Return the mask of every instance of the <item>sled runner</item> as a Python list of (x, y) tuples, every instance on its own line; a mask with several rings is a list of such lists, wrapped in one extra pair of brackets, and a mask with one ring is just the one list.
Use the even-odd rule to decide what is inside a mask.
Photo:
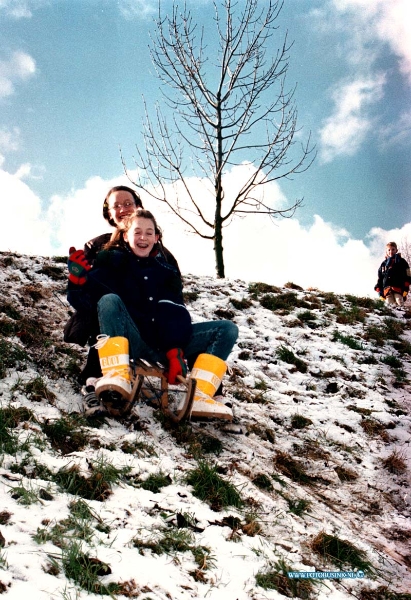
[(99, 397), (108, 413), (114, 417), (122, 417), (128, 415), (140, 397), (144, 398), (160, 408), (166, 417), (174, 423), (178, 423), (190, 417), (196, 388), (196, 380), (192, 378), (185, 378), (178, 376), (178, 385), (170, 386), (164, 373), (164, 368), (160, 365), (154, 365), (142, 359), (138, 359), (131, 368), (131, 379), (132, 387), (129, 399), (124, 398), (119, 392), (107, 390), (101, 390)]

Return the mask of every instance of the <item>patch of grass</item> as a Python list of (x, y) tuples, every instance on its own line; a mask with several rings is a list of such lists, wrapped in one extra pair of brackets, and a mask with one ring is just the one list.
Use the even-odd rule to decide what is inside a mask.
[(347, 324), (352, 325), (356, 323), (363, 323), (365, 320), (366, 314), (365, 310), (357, 306), (354, 306), (349, 309), (341, 307), (334, 308), (331, 312), (336, 315), (336, 319), (337, 323), (342, 324)]
[(0, 454), (4, 454), (15, 455), (19, 449), (19, 443), (18, 436), (10, 431), (11, 426), (12, 427), (8, 409), (0, 408)]
[(276, 455), (274, 459), (274, 463), (276, 468), (284, 475), (296, 482), (309, 485), (313, 483), (315, 479), (307, 474), (302, 464), (294, 459), (289, 454), (279, 451)]
[(309, 322), (317, 320), (317, 315), (309, 310), (308, 310), (298, 313), (297, 314), (297, 318), (301, 321), (305, 322)]
[(90, 463), (89, 468), (91, 472), (89, 477), (83, 477), (80, 473), (79, 467), (75, 465), (68, 466), (61, 469), (54, 475), (54, 480), (62, 489), (68, 493), (90, 500), (104, 501), (111, 495), (113, 486), (123, 480), (130, 471), (130, 467), (116, 468), (103, 457), (99, 457), (97, 460)]
[(237, 488), (231, 483), (223, 479), (217, 472), (217, 466), (201, 460), (196, 468), (189, 472), (186, 477), (186, 482), (193, 487), (193, 495), (203, 501), (207, 502), (212, 509), (217, 511), (229, 506), (233, 506), (239, 508), (243, 506), (244, 502)]
[(348, 408), (347, 409), (362, 415), (369, 416), (371, 415), (373, 411), (370, 409), (359, 407), (354, 406), (356, 405), (350, 405), (346, 407)]
[(29, 345), (36, 346), (40, 346), (44, 347), (46, 341), (44, 328), (41, 323), (38, 319), (33, 319), (24, 317), (18, 321), (18, 331), (16, 331), (16, 334), (24, 344)]
[(2, 301), (1, 303), (0, 301), (0, 313), (2, 313), (14, 320), (20, 319), (22, 315), (21, 314), (11, 303), (6, 302)]
[(268, 389), (268, 386), (266, 382), (263, 380), (258, 380), (255, 382), (254, 389), (265, 391), (269, 390)]
[(230, 301), (233, 306), (238, 310), (244, 310), (250, 308), (252, 305), (252, 301), (246, 298), (244, 298), (240, 300), (234, 298), (230, 298)]
[(47, 481), (51, 481), (53, 477), (52, 472), (48, 468), (48, 467), (40, 463), (31, 456), (29, 455), (15, 462), (10, 465), (10, 471), (16, 474), (20, 474), (30, 479), (41, 479)]
[(358, 297), (353, 295), (347, 294), (344, 298), (354, 306), (366, 308), (372, 310), (378, 308), (380, 304), (380, 300), (375, 300), (369, 297)]
[(359, 549), (349, 541), (341, 539), (336, 536), (328, 534), (322, 531), (312, 540), (310, 545), (312, 550), (319, 556), (323, 558), (326, 563), (330, 562), (336, 565), (340, 568), (349, 567), (353, 570), (361, 570), (370, 576), (376, 572), (371, 563), (368, 559), (365, 551)]
[(155, 535), (151, 538), (147, 540), (142, 540), (141, 538), (135, 537), (132, 541), (134, 547), (138, 548), (139, 552), (144, 555), (144, 549), (150, 550), (155, 554), (159, 555), (166, 554), (171, 554), (175, 552), (185, 552), (191, 550), (194, 541), (194, 537), (192, 532), (186, 529), (172, 527), (174, 528), (166, 529), (161, 531), (160, 535)]
[(81, 543), (74, 540), (62, 550), (62, 564), (64, 572), (67, 578), (75, 582), (81, 588), (91, 593), (110, 596), (118, 590), (118, 584), (110, 584), (107, 586), (100, 582), (99, 577), (112, 573), (109, 565), (95, 558), (89, 556), (89, 554), (83, 552)]
[(405, 354), (410, 356), (411, 354), (411, 343), (405, 340), (400, 340), (398, 341), (394, 341), (393, 346), (400, 354)]
[(275, 590), (280, 594), (289, 598), (299, 598), (304, 600), (308, 600), (313, 597), (314, 585), (312, 581), (307, 579), (295, 579), (289, 578), (287, 574), (294, 569), (285, 562), (284, 559), (281, 559), (275, 563), (271, 563), (264, 569), (259, 571), (256, 575), (256, 584), (266, 590)]
[(392, 368), (398, 368), (402, 367), (402, 361), (395, 356), (393, 355), (387, 355), (382, 358), (381, 357), (381, 362)]
[(390, 591), (388, 587), (384, 585), (381, 585), (376, 588), (365, 588), (361, 589), (359, 593), (358, 600), (411, 600), (411, 594), (407, 593), (398, 593)]
[(0, 337), (0, 379), (6, 378), (8, 369), (14, 369), (21, 370), (25, 368), (25, 364), (29, 359), (27, 352), (22, 348), (15, 344), (10, 342), (2, 337)]
[(68, 260), (68, 256), (62, 256), (58, 255), (52, 257), (53, 262), (65, 265), (67, 265)]
[(384, 322), (386, 333), (387, 339), (392, 340), (398, 340), (404, 332), (405, 327), (404, 323), (396, 319), (392, 318), (386, 318)]
[(206, 581), (205, 575), (205, 571), (212, 568), (216, 567), (216, 559), (214, 555), (212, 555), (210, 547), (197, 545), (192, 547), (191, 550), (195, 561), (198, 567), (195, 571), (191, 571), (190, 574), (193, 577), (195, 581), (204, 582)]
[(253, 484), (257, 486), (260, 489), (269, 491), (273, 490), (273, 486), (271, 481), (269, 477), (263, 473), (259, 473), (254, 477), (252, 479)]
[(281, 288), (271, 285), (259, 282), (249, 284), (248, 291), (253, 298), (257, 299), (259, 295), (264, 294), (268, 294), (281, 293)]
[[(372, 326), (368, 326), (365, 331), (365, 338), (374, 341), (375, 344), (382, 347), (386, 341), (391, 340), (398, 342), (400, 340), (400, 336), (404, 333), (405, 324), (398, 320), (393, 318), (385, 318), (382, 327)], [(405, 348), (406, 344), (402, 346)]]
[(56, 397), (52, 391), (48, 389), (47, 385), (41, 376), (37, 376), (22, 386), (22, 390), (27, 396), (31, 400), (36, 401), (40, 401), (44, 399), (51, 403), (53, 403)]
[(320, 293), (322, 300), (325, 304), (333, 304), (334, 306), (341, 307), (341, 302), (334, 292), (323, 292), (325, 293)]
[(286, 346), (281, 346), (276, 350), (276, 354), (279, 359), (289, 364), (293, 364), (299, 372), (304, 373), (307, 371), (307, 365), (304, 361), (300, 359), (290, 350)]
[(376, 436), (380, 437), (383, 441), (388, 442), (390, 438), (386, 430), (386, 427), (380, 422), (375, 419), (371, 418), (363, 418), (360, 423), (360, 424), (363, 429), (365, 433), (371, 437), (376, 437)]
[(407, 373), (404, 369), (400, 368), (393, 368), (392, 371), (393, 376), (394, 374), (395, 380), (394, 384), (396, 387), (400, 387), (404, 384), (408, 382), (408, 378)]
[(306, 499), (300, 498), (293, 498), (284, 496), (288, 504), (290, 512), (298, 516), (302, 516), (305, 512), (309, 512), (311, 505), (311, 501)]
[(296, 294), (292, 292), (287, 292), (278, 295), (268, 294), (264, 295), (259, 299), (260, 303), (263, 307), (272, 311), (281, 310), (288, 312), (292, 311), (295, 308), (304, 308), (309, 309), (310, 305), (306, 302), (304, 300), (300, 300)]
[(361, 343), (353, 337), (351, 336), (346, 336), (342, 334), (340, 334), (336, 329), (333, 333), (332, 340), (334, 342), (338, 341), (352, 349), (357, 350), (364, 350), (364, 347), (362, 343)]
[(21, 485), (13, 487), (9, 492), (12, 498), (16, 500), (20, 505), (28, 506), (35, 503), (40, 501), (39, 495), (39, 491), (36, 491), (29, 487), (25, 487), (21, 482)]
[(373, 354), (368, 354), (364, 356), (359, 358), (358, 361), (359, 364), (371, 364), (373, 365), (378, 364), (378, 361)]
[(407, 469), (407, 465), (404, 454), (395, 449), (391, 453), (388, 457), (382, 460), (383, 467), (393, 474), (398, 475), (405, 473)]
[(297, 413), (291, 417), (291, 427), (294, 429), (302, 429), (312, 424), (312, 420)]
[(58, 266), (50, 265), (44, 265), (39, 271), (39, 273), (44, 274), (50, 278), (51, 279), (55, 281), (65, 280), (66, 278), (65, 270)]
[(304, 288), (292, 282), (288, 282), (284, 284), (284, 288), (289, 289), (291, 289), (299, 291), (304, 291)]
[(143, 456), (156, 456), (156, 451), (153, 445), (149, 443), (142, 440), (137, 439), (132, 442), (128, 441), (124, 441), (122, 445), (121, 444), (121, 449), (124, 453), (129, 454), (137, 454)]
[(161, 471), (157, 472), (159, 473), (152, 474), (147, 477), (144, 481), (140, 483), (140, 487), (144, 489), (152, 492), (156, 494), (160, 492), (163, 487), (170, 485), (172, 481), (169, 475), (167, 475)]
[(195, 302), (198, 298), (200, 294), (199, 293), (198, 291), (184, 291), (183, 294), (183, 296), (185, 303)]
[(339, 465), (334, 469), (338, 476), (341, 482), (349, 482), (358, 479), (358, 474), (354, 471), (351, 469), (346, 468)]
[(83, 423), (83, 420), (76, 415), (66, 415), (61, 417), (57, 420), (52, 422), (48, 420), (42, 425), (43, 433), (48, 437), (53, 448), (65, 454), (72, 453), (70, 452), (81, 450), (85, 447), (89, 440), (89, 434), (81, 429), (80, 425)]

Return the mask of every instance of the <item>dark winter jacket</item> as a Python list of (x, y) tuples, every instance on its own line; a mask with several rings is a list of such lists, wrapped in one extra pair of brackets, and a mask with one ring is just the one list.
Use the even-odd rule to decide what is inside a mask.
[(113, 293), (121, 298), (146, 343), (156, 350), (166, 351), (174, 347), (185, 348), (191, 336), (191, 318), (183, 303), (181, 278), (177, 269), (168, 263), (160, 249), (148, 258), (139, 258), (126, 247), (117, 248), (100, 252), (97, 256), (92, 269), (88, 274), (87, 283), (81, 287), (69, 283), (68, 301), (80, 313), (95, 312), (98, 301), (106, 294)]
[(382, 297), (386, 297), (392, 291), (399, 294), (408, 293), (409, 287), (411, 280), (411, 275), (409, 266), (406, 260), (402, 258), (400, 254), (398, 253), (391, 257), (387, 257), (381, 264), (378, 270), (378, 281), (374, 288)]

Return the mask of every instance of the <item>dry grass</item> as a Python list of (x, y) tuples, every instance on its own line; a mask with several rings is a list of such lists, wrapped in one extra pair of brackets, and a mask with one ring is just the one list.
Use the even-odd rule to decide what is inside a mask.
[(398, 475), (403, 474), (407, 469), (407, 465), (405, 459), (405, 455), (401, 452), (395, 449), (388, 457), (382, 460), (383, 467), (393, 474)]

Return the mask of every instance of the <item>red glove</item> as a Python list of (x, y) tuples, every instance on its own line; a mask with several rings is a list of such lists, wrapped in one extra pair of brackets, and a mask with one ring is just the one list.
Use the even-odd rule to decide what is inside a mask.
[(178, 375), (185, 377), (187, 373), (187, 368), (186, 363), (184, 359), (183, 351), (179, 348), (175, 348), (170, 350), (166, 353), (167, 358), (169, 362), (169, 367), (166, 375), (168, 383), (172, 384), (176, 383), (176, 379)]
[(87, 279), (87, 273), (91, 268), (85, 257), (83, 250), (77, 250), (72, 246), (69, 251), (68, 269), (69, 271), (68, 280), (77, 285), (82, 285), (86, 283)]

